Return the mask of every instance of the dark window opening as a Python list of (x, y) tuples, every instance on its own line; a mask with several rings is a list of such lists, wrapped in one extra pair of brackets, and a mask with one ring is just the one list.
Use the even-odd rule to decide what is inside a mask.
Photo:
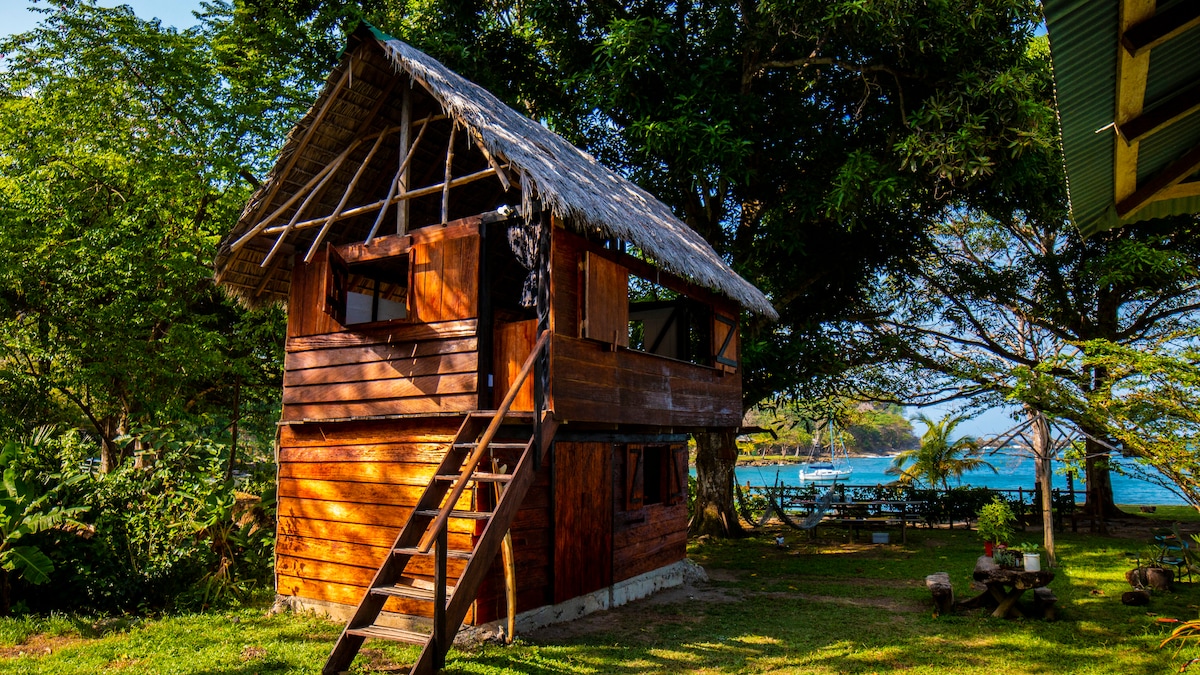
[(664, 462), (669, 457), (663, 446), (647, 446), (644, 450), (643, 491), (643, 505), (658, 504), (663, 503), (663, 479), (665, 472)]
[(329, 313), (342, 324), (346, 326), (381, 322), (406, 320), (408, 316), (409, 265), (407, 256), (397, 256), (363, 263), (347, 264), (331, 257), (330, 274), (332, 292), (327, 299)]

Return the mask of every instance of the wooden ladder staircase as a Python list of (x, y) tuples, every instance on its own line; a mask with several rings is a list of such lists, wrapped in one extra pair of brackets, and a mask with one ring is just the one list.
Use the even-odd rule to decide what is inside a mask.
[[(549, 414), (538, 424), (538, 413), (510, 412), (510, 406), (550, 337), (548, 330), (541, 335), (497, 411), (475, 411), (466, 416), (434, 474), (331, 653), (322, 671), (323, 675), (335, 675), (347, 671), (366, 638), (380, 638), (425, 645), (410, 672), (414, 675), (430, 675), (444, 667), (445, 657), (499, 549), (534, 478), (538, 461), (554, 436), (556, 424)], [(386, 602), (391, 596), (432, 604), (432, 632), (409, 630), (376, 624)], [(492, 512), (457, 510), (456, 506), (468, 484), (497, 483), (503, 488)], [(447, 522), (452, 518), (486, 522), (472, 550), (449, 550)], [(520, 457), (511, 473), (491, 473), (478, 470), (489, 448), (522, 449)], [(534, 430), (526, 443), (492, 443), (506, 418), (531, 421)], [(435, 576), (432, 584), (405, 573), (409, 562), (416, 557), (432, 557)], [(447, 558), (461, 558), (467, 561), (456, 586), (447, 586)]]

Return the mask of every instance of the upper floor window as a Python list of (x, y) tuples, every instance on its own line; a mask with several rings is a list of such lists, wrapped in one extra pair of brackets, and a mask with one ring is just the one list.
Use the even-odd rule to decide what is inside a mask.
[(408, 255), (402, 255), (349, 264), (330, 246), (327, 284), (326, 311), (339, 323), (345, 326), (408, 319), (409, 315), (408, 300), (410, 283)]

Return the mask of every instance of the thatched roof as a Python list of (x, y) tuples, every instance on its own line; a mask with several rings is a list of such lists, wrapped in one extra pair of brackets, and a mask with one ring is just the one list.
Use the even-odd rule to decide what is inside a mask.
[[(235, 252), (229, 247), (315, 176), (364, 131), (356, 126), (370, 111), (379, 117), (378, 128), (399, 117), (379, 100), (414, 84), (427, 91), (438, 107), (470, 132), (470, 138), (516, 175), (526, 204), (536, 199), (572, 229), (589, 237), (618, 238), (647, 254), (657, 266), (723, 294), (749, 310), (774, 319), (778, 315), (762, 292), (736, 274), (702, 237), (675, 216), (665, 204), (544, 127), (507, 106), (489, 92), (459, 76), (434, 59), (399, 40), (374, 30), (360, 28), (352, 37), (341, 64), (335, 68), (311, 110), (289, 134), (272, 173), (254, 195), (217, 256), (218, 280), (233, 292), (252, 303), (286, 296), (288, 275), (259, 265), (277, 237), (261, 234)], [(361, 162), (349, 161), (331, 177), (322, 202), (314, 207), (317, 213), (330, 214)], [(340, 243), (362, 237), (365, 225), (339, 222), (327, 240)], [(381, 198), (390, 175), (364, 173), (361, 184)], [(283, 210), (276, 222), (285, 223), (297, 207)], [(303, 255), (301, 239), (288, 240)], [(362, 157), (370, 143), (352, 152)], [(414, 111), (413, 118), (419, 120), (425, 111)], [(326, 105), (335, 94), (338, 98), (331, 107)], [(391, 66), (387, 74), (381, 58)], [(320, 129), (311, 129), (320, 117)]]

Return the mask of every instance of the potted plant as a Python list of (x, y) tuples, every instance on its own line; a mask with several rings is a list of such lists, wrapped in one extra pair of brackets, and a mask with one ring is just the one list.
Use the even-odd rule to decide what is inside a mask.
[(1036, 571), (1040, 571), (1040, 558), (1039, 547), (1035, 544), (1026, 542), (1012, 548), (1021, 554), (1023, 563), (1024, 570), (1032, 572)]
[(1162, 560), (1165, 554), (1161, 547), (1151, 546), (1140, 554), (1134, 553), (1125, 555), (1136, 560), (1135, 568), (1127, 572), (1125, 576), (1128, 582), (1134, 589), (1150, 589), (1162, 591), (1172, 590), (1174, 579), (1173, 571), (1165, 568)]
[(992, 557), (994, 562), (998, 567), (1008, 569), (1016, 569), (1020, 568), (1022, 559), (1019, 553), (1012, 549), (997, 545), (994, 549)]
[(994, 546), (998, 544), (1006, 544), (1015, 534), (1013, 523), (1017, 520), (1009, 504), (997, 496), (990, 502), (981, 507), (977, 514), (977, 530), (979, 535), (985, 543), (985, 555), (994, 556)]

